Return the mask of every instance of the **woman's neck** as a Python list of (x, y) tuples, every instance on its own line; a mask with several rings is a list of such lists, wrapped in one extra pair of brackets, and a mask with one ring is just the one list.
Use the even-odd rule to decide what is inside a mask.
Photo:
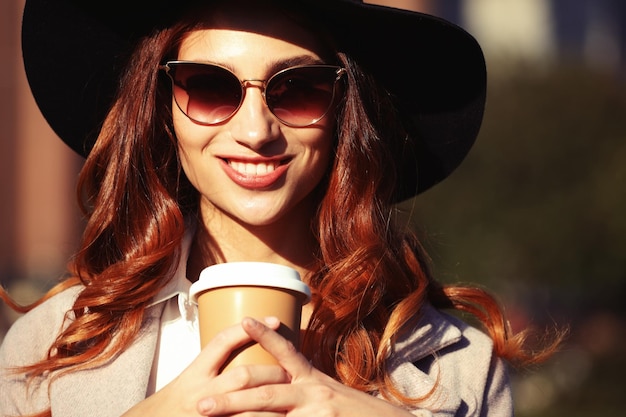
[(305, 281), (311, 270), (315, 268), (316, 256), (318, 249), (318, 244), (311, 230), (311, 222), (312, 214), (306, 213), (311, 210), (294, 210), (290, 216), (283, 217), (277, 222), (267, 225), (258, 226), (241, 223), (224, 213), (214, 208), (210, 209), (204, 208), (201, 212), (199, 222), (189, 256), (187, 273), (190, 280), (195, 281), (203, 268), (216, 263), (245, 261), (266, 262), (271, 262), (290, 266), (298, 270)]

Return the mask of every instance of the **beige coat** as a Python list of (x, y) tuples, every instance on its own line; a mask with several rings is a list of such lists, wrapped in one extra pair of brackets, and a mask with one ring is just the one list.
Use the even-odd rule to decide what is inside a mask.
[[(23, 375), (9, 372), (12, 367), (34, 363), (44, 357), (49, 347), (63, 325), (63, 319), (81, 288), (76, 287), (57, 295), (19, 319), (9, 331), (0, 347), (0, 417), (19, 416), (51, 407), (53, 417), (118, 417), (145, 397), (153, 362), (160, 324), (159, 318), (163, 307), (162, 303), (151, 307), (143, 331), (131, 346), (106, 365), (96, 369), (71, 373), (55, 380), (49, 387), (46, 379), (28, 386)], [(410, 334), (396, 344), (390, 367), (391, 373), (406, 395), (423, 396), (438, 384), (434, 393), (421, 409), (412, 411), (417, 416), (486, 416), (507, 417), (513, 414), (511, 396), (506, 370), (502, 361), (493, 357), (491, 340), (481, 332), (460, 321), (427, 306), (424, 310), (420, 323)]]

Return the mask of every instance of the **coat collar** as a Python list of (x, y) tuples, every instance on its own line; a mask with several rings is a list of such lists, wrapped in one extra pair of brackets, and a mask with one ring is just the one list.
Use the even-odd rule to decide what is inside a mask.
[(192, 243), (195, 232), (195, 225), (188, 225), (182, 242), (179, 263), (172, 279), (158, 292), (150, 306), (154, 306), (163, 302), (179, 294), (188, 294), (191, 283), (189, 281), (186, 276), (187, 268), (187, 264)]
[(414, 327), (405, 332), (399, 337), (394, 346), (393, 353), (396, 358), (401, 358), (412, 362), (416, 362), (436, 352), (457, 342), (462, 338), (462, 331), (450, 321), (449, 317), (436, 309), (428, 303), (422, 305), (420, 317)]
[[(411, 398), (420, 399), (427, 399), (421, 405), (437, 411), (436, 416), (454, 416), (463, 401), (458, 393), (450, 391), (440, 384), (436, 366), (428, 373), (419, 369), (415, 364), (420, 361), (429, 357), (437, 358), (438, 352), (462, 340), (463, 336), (461, 331), (446, 314), (440, 312), (429, 304), (422, 305), (420, 318), (414, 326), (403, 332), (394, 345), (388, 367), (392, 379), (402, 394)], [(435, 415), (425, 410), (412, 410), (415, 415), (427, 417)]]

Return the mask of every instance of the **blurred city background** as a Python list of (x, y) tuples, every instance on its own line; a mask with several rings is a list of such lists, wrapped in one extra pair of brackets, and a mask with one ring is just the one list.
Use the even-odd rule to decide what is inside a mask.
[[(516, 330), (532, 324), (541, 329), (569, 326), (571, 332), (561, 352), (542, 367), (514, 372), (517, 417), (623, 416), (626, 409), (626, 313), (626, 83), (626, 1), (609, 0), (371, 0), (380, 3), (424, 11), (450, 19), (473, 33), (485, 48), (489, 72), (489, 90), (486, 117), (479, 139), (466, 161), (450, 179), (400, 207), (410, 213), (433, 258), (436, 273), (445, 282), (480, 283), (496, 293), (507, 308)], [(82, 161), (57, 139), (36, 108), (23, 73), (19, 43), (22, 0), (3, 0), (0, 6), (0, 51), (5, 61), (0, 68), (0, 283), (21, 303), (30, 303), (65, 274), (65, 265), (75, 247), (83, 224), (75, 205), (74, 186)], [(17, 316), (0, 304), (0, 338)], [(411, 42), (406, 43), (407, 53), (411, 53)]]

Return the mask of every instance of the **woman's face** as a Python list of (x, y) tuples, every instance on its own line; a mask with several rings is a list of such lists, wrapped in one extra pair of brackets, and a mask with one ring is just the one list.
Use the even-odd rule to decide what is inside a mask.
[[(310, 215), (312, 202), (309, 197), (326, 172), (330, 159), (335, 118), (331, 113), (317, 123), (307, 127), (290, 127), (283, 124), (271, 113), (265, 104), (259, 82), (252, 82), (247, 86), (241, 107), (232, 117), (216, 125), (201, 125), (191, 120), (173, 103), (173, 120), (182, 166), (188, 178), (200, 194), (203, 216), (225, 216), (244, 224), (266, 226), (292, 215)], [(212, 63), (228, 68), (241, 80), (266, 80), (279, 70), (298, 64), (321, 63), (321, 53), (311, 46), (315, 44), (310, 34), (291, 25), (280, 32), (290, 34), (277, 38), (257, 33), (228, 29), (209, 29), (192, 32), (182, 42), (178, 56), (179, 60)], [(272, 22), (274, 30), (277, 23)]]

